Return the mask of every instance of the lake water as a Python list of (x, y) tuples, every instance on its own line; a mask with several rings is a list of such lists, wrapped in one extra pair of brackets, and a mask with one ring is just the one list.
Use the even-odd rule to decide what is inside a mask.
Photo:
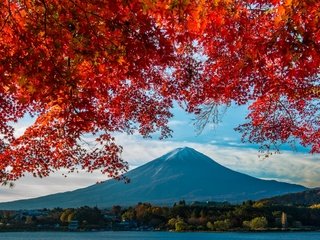
[(165, 232), (20, 232), (4, 233), (0, 232), (0, 240), (57, 240), (61, 239), (68, 240), (320, 240), (320, 232), (295, 232), (273, 233), (187, 233)]

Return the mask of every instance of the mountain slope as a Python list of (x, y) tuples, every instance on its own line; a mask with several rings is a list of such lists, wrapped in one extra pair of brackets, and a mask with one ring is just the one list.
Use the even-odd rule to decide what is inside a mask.
[(320, 188), (316, 188), (314, 189), (309, 189), (305, 191), (296, 193), (292, 193), (265, 199), (259, 201), (267, 205), (289, 205), (304, 206), (308, 206), (320, 203)]
[(128, 184), (114, 180), (110, 180), (85, 188), (63, 193), (55, 194), (28, 200), (23, 200), (0, 204), (0, 209), (23, 209), (65, 207), (74, 207), (86, 205), (90, 206), (107, 207), (114, 205), (122, 205), (124, 206), (133, 205), (139, 202), (149, 202), (155, 204), (171, 204), (182, 199), (189, 201), (224, 201), (237, 202), (250, 199), (259, 199), (287, 193), (303, 191), (305, 187), (297, 185), (273, 181), (262, 180), (225, 168), (208, 157), (190, 148), (179, 148), (142, 166), (128, 172), (126, 176), (130, 178), (130, 183)]

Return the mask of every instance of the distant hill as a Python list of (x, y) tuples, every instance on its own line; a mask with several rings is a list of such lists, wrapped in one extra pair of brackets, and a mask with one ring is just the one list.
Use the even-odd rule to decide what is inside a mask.
[(287, 194), (270, 198), (260, 200), (259, 202), (270, 205), (289, 205), (304, 206), (308, 206), (316, 204), (320, 204), (320, 188), (316, 188), (314, 189), (310, 189), (302, 192), (294, 193)]
[(125, 206), (134, 205), (140, 202), (149, 202), (153, 204), (170, 205), (182, 199), (188, 202), (199, 201), (220, 201), (239, 202), (250, 199), (255, 200), (292, 192), (297, 192), (307, 190), (303, 186), (274, 181), (275, 180), (261, 180), (229, 169), (219, 164), (203, 154), (191, 148), (178, 148), (142, 166), (130, 171), (126, 174), (131, 180), (129, 184), (125, 184), (115, 180), (110, 180), (78, 190), (45, 196), (27, 200), (23, 200), (5, 203), (0, 203), (0, 209), (30, 209), (64, 207), (77, 207), (85, 205), (89, 206), (108, 207), (115, 205), (120, 205)]

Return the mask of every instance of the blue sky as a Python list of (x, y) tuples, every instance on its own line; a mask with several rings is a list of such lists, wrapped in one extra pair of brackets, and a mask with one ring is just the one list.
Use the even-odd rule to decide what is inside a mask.
[[(247, 106), (245, 105), (241, 106), (233, 105), (226, 109), (222, 115), (220, 123), (214, 126), (210, 125), (205, 128), (199, 135), (197, 129), (194, 125), (195, 125), (195, 116), (187, 113), (182, 109), (178, 107), (173, 108), (174, 117), (171, 122), (170, 125), (173, 130), (173, 137), (167, 140), (174, 141), (187, 141), (206, 144), (210, 144), (222, 146), (235, 146), (244, 148), (248, 148), (259, 149), (259, 145), (250, 143), (245, 143), (241, 141), (241, 134), (233, 129), (237, 127), (241, 124), (245, 123), (248, 112)], [(308, 153), (309, 149), (297, 144), (295, 147), (294, 152), (303, 153)], [(285, 151), (293, 151), (292, 147), (288, 144), (284, 144), (280, 146), (280, 150)]]
[(248, 145), (241, 143), (241, 135), (233, 129), (245, 121), (245, 117), (247, 114), (247, 108), (244, 106), (230, 106), (224, 113), (219, 124), (214, 125), (210, 123), (200, 134), (197, 130), (195, 123), (195, 116), (187, 113), (182, 109), (178, 107), (174, 108), (173, 113), (174, 113), (174, 117), (171, 121), (170, 125), (173, 130), (173, 138), (169, 140), (178, 141), (188, 141), (200, 143), (209, 143), (221, 145), (229, 145), (235, 144), (244, 146)]
[[(246, 107), (231, 106), (227, 110), (222, 119), (221, 123), (213, 127), (208, 125), (199, 136), (194, 125), (194, 116), (186, 113), (181, 109), (176, 106), (173, 110), (174, 117), (170, 120), (169, 125), (173, 131), (172, 138), (166, 139), (160, 141), (157, 137), (150, 139), (144, 139), (140, 136), (135, 134), (130, 136), (123, 134), (115, 134), (117, 142), (123, 146), (124, 150), (122, 156), (129, 164), (132, 169), (154, 159), (178, 147), (189, 146), (207, 155), (221, 164), (234, 170), (260, 178), (277, 180), (300, 184), (311, 187), (320, 186), (320, 156), (308, 154), (306, 149), (298, 147), (296, 151), (292, 151), (288, 146), (283, 146), (281, 153), (272, 156), (266, 159), (259, 157), (258, 146), (241, 142), (241, 135), (233, 130), (235, 127), (244, 122), (247, 111)], [(106, 180), (106, 177), (97, 172), (92, 174), (81, 172), (78, 174), (71, 174), (66, 178), (62, 176), (64, 170), (44, 179), (39, 179), (28, 176), (16, 182), (14, 188), (0, 187), (0, 202), (34, 197), (59, 192), (67, 191), (91, 185), (98, 181)], [(20, 122), (15, 126), (18, 134), (21, 134), (24, 130), (33, 120), (26, 118)]]

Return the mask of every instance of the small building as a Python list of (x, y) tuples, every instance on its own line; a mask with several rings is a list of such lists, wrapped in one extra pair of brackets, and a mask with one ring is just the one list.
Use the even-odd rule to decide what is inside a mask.
[(78, 230), (79, 226), (79, 224), (78, 220), (73, 220), (69, 222), (68, 228), (71, 232), (72, 231)]

